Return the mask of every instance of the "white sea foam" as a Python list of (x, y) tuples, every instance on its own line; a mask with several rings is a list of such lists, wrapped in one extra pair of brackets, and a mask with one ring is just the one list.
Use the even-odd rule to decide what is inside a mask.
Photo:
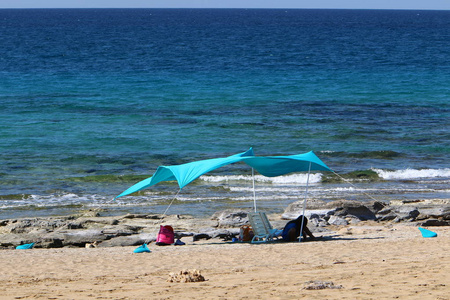
[[(356, 191), (357, 189), (353, 187), (339, 187), (337, 188), (333, 188), (332, 191), (339, 191), (337, 192), (343, 191), (347, 192), (348, 191)], [(359, 190), (361, 190), (360, 188)]]
[(33, 194), (26, 197), (25, 196), (20, 200), (4, 200), (2, 204), (4, 204), (2, 208), (31, 206), (38, 207), (51, 207), (65, 205), (75, 205), (80, 204), (84, 205), (93, 202), (101, 201), (105, 198), (97, 195), (90, 195), (82, 196), (72, 193), (68, 193), (66, 194), (61, 194), (39, 195)]
[[(261, 182), (277, 184), (306, 184), (308, 179), (308, 174), (292, 174), (290, 175), (281, 176), (275, 177), (267, 177), (260, 175), (255, 175), (254, 178), (256, 182)], [(252, 175), (239, 175), (217, 176), (212, 176), (206, 175), (200, 177), (200, 179), (209, 182), (218, 182), (241, 181), (252, 181)], [(322, 177), (322, 173), (315, 173), (309, 175), (309, 183), (312, 184), (321, 182)]]
[(435, 178), (450, 177), (450, 168), (446, 168), (444, 169), (408, 169), (392, 171), (388, 171), (380, 169), (371, 169), (374, 171), (382, 178), (386, 180), (399, 180), (397, 179), (404, 180), (412, 179), (427, 178)]

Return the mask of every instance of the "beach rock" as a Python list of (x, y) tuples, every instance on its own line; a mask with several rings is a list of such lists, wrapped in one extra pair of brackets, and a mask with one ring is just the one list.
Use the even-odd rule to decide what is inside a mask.
[(329, 223), (325, 219), (320, 217), (320, 216), (316, 214), (312, 214), (309, 218), (308, 228), (309, 227), (325, 227), (329, 225)]
[(156, 241), (156, 235), (146, 234), (148, 235), (141, 235), (135, 234), (137, 235), (125, 236), (121, 236), (117, 237), (107, 240), (105, 240), (100, 243), (99, 243), (97, 247), (116, 247), (121, 246), (119, 247), (128, 246), (136, 246)]
[(329, 220), (328, 221), (329, 224), (332, 225), (340, 226), (344, 225), (348, 225), (349, 223), (348, 221), (338, 216), (330, 216)]
[(238, 228), (234, 228), (234, 230), (232, 229), (229, 230), (225, 229), (218, 229), (204, 232), (200, 232), (203, 233), (207, 234), (211, 237), (209, 238), (220, 238), (226, 240), (232, 240), (232, 238), (238, 235), (240, 231), (240, 229)]
[(419, 207), (434, 206), (441, 207), (450, 205), (450, 199), (410, 199), (406, 200), (391, 200), (389, 204), (391, 206), (421, 206)]
[(211, 218), (211, 219), (219, 221), (218, 222), (218, 226), (221, 227), (239, 227), (247, 223), (248, 223), (248, 212), (240, 210), (226, 210), (215, 213)]
[[(147, 215), (133, 215), (135, 216), (117, 217), (106, 217), (88, 218), (84, 217), (74, 218), (69, 217), (59, 218), (24, 219), (4, 220), (0, 229), (0, 247), (4, 248), (13, 247), (22, 244), (38, 241), (41, 241), (35, 247), (51, 248), (62, 247), (83, 247), (87, 244), (100, 243), (103, 247), (110, 246), (133, 245), (148, 241), (156, 240), (156, 236), (161, 222), (154, 223), (154, 217)], [(174, 232), (177, 239), (186, 236), (194, 236), (199, 226), (209, 226), (207, 238), (218, 237), (226, 238), (232, 234), (228, 231), (217, 231), (217, 221), (212, 221), (208, 219), (198, 219), (188, 216), (183, 216), (176, 215), (172, 216), (165, 216), (164, 220), (183, 230)], [(141, 234), (148, 235), (142, 239)], [(150, 233), (142, 233), (145, 231), (150, 231)], [(203, 235), (197, 235), (198, 239)], [(151, 239), (147, 236), (151, 234)]]
[(384, 202), (376, 201), (372, 201), (374, 202), (370, 202), (369, 206), (368, 204), (367, 206), (370, 210), (376, 214), (377, 213), (381, 210), (382, 210), (386, 207), (388, 207), (388, 204)]
[[(344, 200), (340, 200), (327, 203), (322, 203), (322, 205), (317, 202), (313, 205), (314, 209), (306, 209), (305, 216), (309, 219), (316, 215), (326, 221), (333, 215), (346, 219), (350, 223), (356, 223), (360, 221), (373, 220), (381, 221), (408, 222), (419, 220), (438, 219), (450, 220), (450, 207), (447, 203), (438, 205), (435, 204), (431, 201), (394, 201), (390, 204), (377, 201), (367, 202), (363, 202)], [(302, 213), (302, 209), (303, 201), (299, 201), (290, 205), (283, 214), (281, 218), (290, 220), (295, 219)], [(319, 226), (323, 226), (325, 222), (317, 220), (314, 225)], [(440, 223), (445, 225), (445, 222)]]
[[(429, 219), (431, 223), (437, 223), (432, 219), (446, 220), (450, 220), (450, 206), (449, 201), (442, 200), (438, 201), (433, 199), (419, 200), (391, 200), (390, 205), (378, 213), (380, 213), (388, 210), (396, 215), (396, 219), (394, 221), (400, 222), (405, 221), (423, 221)], [(447, 224), (444, 222), (440, 222), (440, 224)]]
[(393, 211), (392, 207), (388, 206), (385, 207), (377, 212), (376, 215), (376, 219), (379, 221), (390, 221), (394, 220), (397, 216)]
[[(104, 228), (102, 231), (102, 233), (108, 237), (110, 237), (127, 236), (135, 234), (140, 231), (136, 229), (138, 228), (133, 227), (129, 228), (129, 226), (122, 226), (118, 228), (113, 227), (111, 228)], [(138, 227), (141, 229), (144, 227)]]
[(414, 221), (420, 214), (419, 210), (415, 207), (409, 206), (399, 206), (397, 207), (392, 207), (392, 212), (396, 215), (396, 219), (394, 219), (398, 222), (405, 221)]
[(174, 232), (175, 236), (176, 239), (180, 239), (184, 237), (189, 237), (194, 235), (196, 233), (183, 231), (182, 232), (176, 231)]
[(376, 215), (378, 221), (383, 221), (381, 222), (387, 221), (391, 221), (396, 219), (397, 217), (397, 215), (395, 213), (391, 212), (391, 213), (383, 215)]
[(59, 238), (64, 246), (84, 247), (86, 244), (90, 244), (96, 242), (103, 247), (106, 246), (130, 246), (138, 244), (142, 241), (142, 237), (136, 231), (127, 229), (127, 226), (119, 226), (116, 228), (105, 228), (89, 229), (68, 231), (60, 233), (55, 236), (49, 236), (49, 238), (53, 238), (56, 242)]
[(389, 214), (393, 212), (393, 208), (390, 206), (385, 206), (384, 208), (378, 211), (377, 211), (376, 215), (385, 215)]
[(96, 229), (89, 229), (85, 230), (76, 230), (69, 232), (62, 233), (63, 235), (63, 242), (64, 246), (71, 246), (84, 247), (86, 243), (91, 243), (106, 240), (107, 236), (103, 234), (102, 230)]
[(142, 234), (138, 234), (137, 237), (144, 241), (148, 242), (148, 243), (156, 241), (157, 237), (157, 234), (153, 233), (140, 233)]
[(26, 244), (32, 243), (36, 243), (34, 247), (37, 248), (58, 248), (63, 247), (62, 239), (47, 237), (42, 237), (41, 235), (31, 234), (7, 234), (2, 236), (0, 243), (0, 248), (9, 248), (14, 249), (16, 246)]
[(450, 220), (450, 207), (448, 204), (447, 206), (437, 207), (432, 207), (428, 206), (422, 207), (417, 207), (417, 210), (418, 208), (420, 214), (417, 218), (423, 219), (436, 218), (434, 219), (442, 218), (446, 220)]
[(37, 228), (52, 230), (58, 227), (64, 226), (67, 222), (63, 220), (43, 219), (39, 219), (35, 218), (36, 219), (27, 219), (13, 220), (9, 221), (7, 225), (1, 229), (3, 232), (14, 233), (26, 233)]
[[(236, 236), (239, 235), (240, 231), (240, 228), (228, 228), (227, 230), (232, 236)], [(273, 228), (277, 228), (279, 227), (275, 227)]]
[(126, 219), (158, 219), (162, 219), (162, 215), (152, 214), (151, 215), (145, 214), (128, 214), (124, 216), (121, 218)]
[(206, 233), (197, 233), (193, 235), (193, 242), (198, 241), (202, 239), (211, 239), (211, 235)]
[(25, 233), (29, 231), (29, 228), (33, 226), (34, 222), (33, 220), (27, 219), (22, 219), (24, 220), (14, 221), (13, 221), (6, 226), (5, 231), (11, 233), (17, 233), (15, 234)]
[[(307, 208), (305, 211), (305, 216), (309, 219), (315, 214), (322, 218), (327, 218), (332, 215), (336, 215), (342, 217), (348, 216), (356, 218), (360, 220), (376, 220), (376, 213), (387, 205), (379, 201), (366, 202), (362, 202), (346, 200), (338, 200), (332, 202), (326, 203), (322, 201), (315, 201), (310, 204), (307, 201)], [(289, 205), (281, 217), (290, 220), (298, 218), (298, 216), (302, 214), (303, 208), (303, 201), (298, 201)]]
[[(36, 242), (35, 247), (47, 248), (70, 247), (83, 247), (87, 244), (98, 243), (100, 247), (131, 246), (138, 245), (156, 240), (156, 236), (161, 224), (174, 226), (176, 239), (192, 236), (193, 240), (217, 238), (228, 240), (238, 235), (241, 226), (248, 223), (248, 212), (240, 210), (227, 210), (218, 212), (212, 218), (200, 219), (187, 215), (162, 215), (132, 214), (116, 217), (95, 217), (77, 216), (38, 218), (31, 218), (0, 220), (0, 248), (13, 248), (19, 245)], [(416, 222), (422, 226), (450, 226), (450, 206), (449, 202), (436, 204), (431, 200), (404, 200), (392, 201), (389, 205), (379, 202), (363, 202), (340, 200), (328, 203), (321, 201), (312, 201), (305, 212), (309, 220), (308, 227), (314, 232), (326, 230), (326, 226), (332, 225), (339, 226), (358, 223), (364, 220), (376, 220), (380, 222)], [(287, 208), (281, 217), (275, 214), (268, 216), (274, 228), (282, 229), (288, 220), (295, 219), (301, 214), (303, 207), (303, 201), (298, 201)]]
[(81, 229), (83, 228), (83, 224), (80, 222), (69, 222), (66, 227), (68, 229)]
[(420, 225), (423, 226), (450, 226), (450, 221), (441, 219), (429, 219), (425, 221)]
[[(324, 218), (334, 214), (335, 213), (335, 209), (309, 209), (305, 210), (305, 216), (309, 219), (313, 217), (313, 216), (317, 216), (321, 218)], [(302, 211), (298, 212), (298, 211), (293, 212), (295, 211), (287, 212), (286, 211), (282, 214), (282, 218), (286, 220), (293, 220), (298, 218), (302, 213)]]
[(201, 239), (221, 238), (225, 240), (230, 240), (238, 234), (239, 234), (239, 227), (234, 230), (221, 229), (211, 228), (200, 228), (198, 232), (193, 234), (193, 241), (197, 241)]
[(39, 241), (35, 246), (35, 248), (60, 248), (64, 247), (64, 245), (63, 240), (59, 238), (54, 238), (48, 237), (46, 238), (40, 238)]
[(348, 216), (344, 218), (349, 224), (357, 224), (364, 221), (362, 221), (362, 220), (353, 216)]
[(72, 223), (72, 224), (76, 224), (82, 228), (85, 228), (98, 227), (98, 225), (118, 225), (120, 221), (115, 218), (111, 217), (98, 217), (96, 218), (80, 218), (76, 220), (77, 221)]
[(29, 243), (34, 242), (36, 237), (27, 235), (28, 234), (17, 234), (14, 233), (10, 234), (3, 234), (0, 241), (0, 247), (3, 248), (13, 248), (19, 245), (25, 244)]
[(335, 212), (334, 215), (342, 217), (347, 216), (352, 216), (364, 221), (369, 220), (375, 220), (376, 216), (373, 210), (372, 204), (369, 204), (370, 208), (362, 203), (357, 201), (340, 200), (338, 201), (334, 201), (327, 204), (326, 206), (330, 208), (335, 208)]
[(58, 228), (65, 227), (67, 224), (70, 217), (64, 217), (62, 218), (34, 218), (30, 219), (28, 218), (20, 219), (4, 220), (3, 223), (6, 226), (1, 227), (0, 233), (26, 233), (37, 229), (37, 228), (45, 230), (52, 231)]

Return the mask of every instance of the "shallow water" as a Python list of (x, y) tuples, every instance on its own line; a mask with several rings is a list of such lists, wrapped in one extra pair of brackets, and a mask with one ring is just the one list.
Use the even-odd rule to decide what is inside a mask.
[[(353, 176), (352, 183), (326, 183), (316, 176), (307, 196), (328, 201), (343, 198), (347, 199), (388, 201), (394, 199), (449, 199), (450, 117), (448, 102), (450, 93), (450, 11), (280, 10), (189, 10), (136, 9), (96, 10), (0, 10), (0, 41), (3, 46), (0, 61), (0, 218), (71, 213), (80, 209), (102, 206), (111, 214), (134, 212), (163, 212), (179, 189), (172, 183), (161, 184), (139, 195), (122, 198), (114, 203), (111, 199), (136, 182), (152, 174), (159, 165), (170, 165), (233, 154), (254, 148), (256, 155), (287, 155), (314, 151), (328, 166), (339, 174), (375, 169), (381, 180), (360, 182)], [(212, 172), (208, 180), (201, 180), (183, 190), (169, 212), (208, 215), (217, 210), (230, 207), (252, 207), (251, 169), (238, 164)], [(256, 196), (262, 209), (281, 213), (288, 203), (304, 197), (306, 174), (301, 179), (289, 176), (273, 181), (256, 181)]]

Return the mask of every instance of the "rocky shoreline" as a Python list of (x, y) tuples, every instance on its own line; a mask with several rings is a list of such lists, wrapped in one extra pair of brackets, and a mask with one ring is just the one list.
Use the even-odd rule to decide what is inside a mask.
[[(205, 239), (219, 238), (223, 240), (230, 240), (239, 234), (240, 226), (248, 223), (247, 211), (227, 210), (215, 213), (210, 219), (200, 219), (187, 215), (132, 214), (121, 216), (101, 216), (101, 212), (91, 211), (78, 215), (59, 217), (10, 219), (0, 220), (0, 249), (12, 249), (19, 245), (34, 243), (36, 248), (85, 247), (92, 245), (100, 247), (134, 246), (155, 241), (160, 225), (171, 225), (175, 230), (176, 238), (190, 238), (194, 241)], [(318, 201), (309, 201), (305, 214), (310, 220), (308, 227), (314, 232), (325, 232), (336, 228), (359, 224), (363, 222), (394, 223), (402, 222), (417, 226), (450, 226), (450, 201), (421, 200), (407, 201), (393, 201), (388, 204), (376, 201), (363, 203), (355, 201), (341, 200), (327, 203)], [(286, 222), (297, 217), (302, 210), (303, 200), (290, 205), (282, 215), (268, 215), (274, 228), (282, 229)]]

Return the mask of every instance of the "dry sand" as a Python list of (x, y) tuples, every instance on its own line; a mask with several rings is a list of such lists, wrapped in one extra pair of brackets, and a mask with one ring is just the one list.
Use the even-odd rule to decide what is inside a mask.
[[(430, 228), (439, 234), (437, 238), (422, 238), (417, 227), (401, 224), (385, 226), (374, 224), (347, 227), (325, 234), (322, 240), (313, 242), (257, 244), (229, 243), (218, 241), (191, 242), (187, 237), (183, 239), (188, 245), (160, 247), (150, 244), (151, 253), (133, 254), (134, 247), (127, 247), (82, 249), (78, 248), (15, 250), (1, 250), (0, 299), (247, 299), (450, 299), (450, 227)], [(170, 272), (178, 272), (184, 269), (199, 269), (207, 281), (189, 283), (167, 282)], [(325, 282), (332, 282), (335, 288), (315, 289), (305, 289), (311, 281)]]

